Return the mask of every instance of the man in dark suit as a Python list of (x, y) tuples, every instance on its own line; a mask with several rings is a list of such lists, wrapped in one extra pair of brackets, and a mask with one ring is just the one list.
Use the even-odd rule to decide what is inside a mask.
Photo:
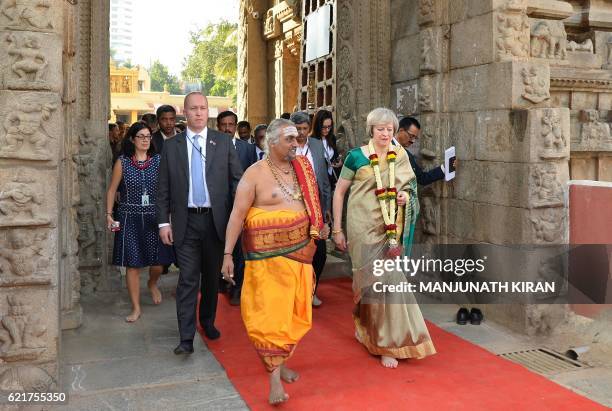
[[(298, 141), (297, 155), (302, 155), (307, 157), (310, 162), (315, 173), (323, 215), (328, 223), (327, 215), (331, 212), (331, 187), (328, 172), (328, 166), (325, 155), (325, 150), (322, 141), (318, 139), (308, 137), (311, 128), (309, 115), (304, 112), (296, 112), (290, 115), (290, 119), (296, 126), (298, 132), (297, 143)], [(315, 293), (312, 304), (315, 307), (321, 306), (322, 302), (316, 295), (316, 288), (325, 265), (327, 253), (325, 240), (315, 240), (317, 247), (312, 263), (316, 276)]]
[(421, 128), (420, 123), (414, 117), (405, 117), (400, 120), (397, 136), (394, 144), (402, 145), (406, 150), (408, 154), (410, 163), (415, 174), (418, 184), (423, 186), (431, 184), (436, 181), (444, 179), (445, 174), (443, 165), (439, 166), (428, 171), (425, 171), (417, 164), (415, 156), (407, 149), (419, 138)]
[[(225, 111), (218, 114), (217, 119), (217, 127), (219, 131), (228, 135), (238, 155), (243, 171), (257, 161), (256, 146), (235, 136), (238, 122), (238, 118), (236, 114), (230, 111)], [(231, 286), (227, 291), (227, 283), (219, 278), (220, 283), (219, 287), (222, 292), (229, 291), (230, 297), (230, 304), (236, 306), (240, 304), (240, 293), (244, 277), (245, 262), (241, 247), (241, 241), (238, 241), (233, 251), (235, 270), (235, 284)]]
[(163, 149), (164, 141), (176, 136), (176, 112), (175, 108), (169, 105), (162, 105), (157, 109), (156, 114), (159, 128), (152, 136), (152, 140), (157, 153), (161, 154)]
[(180, 269), (176, 293), (177, 315), (181, 342), (174, 350), (175, 354), (193, 353), (193, 340), (196, 329), (196, 309), (198, 290), (202, 295), (199, 312), (200, 322), (206, 336), (210, 339), (219, 338), (220, 334), (214, 325), (217, 303), (218, 280), (222, 263), (225, 231), (231, 209), (232, 191), (243, 174), (238, 157), (229, 140), (225, 135), (207, 128), (208, 114), (208, 102), (205, 96), (198, 91), (186, 95), (184, 111), (187, 121), (186, 131), (165, 142), (160, 166), (157, 201), (157, 214), (161, 239), (164, 244), (174, 244)]
[(217, 117), (217, 129), (221, 132), (229, 135), (234, 146), (238, 154), (244, 171), (251, 165), (257, 161), (257, 156), (254, 144), (250, 144), (246, 141), (236, 137), (236, 133), (238, 118), (236, 114), (230, 111), (223, 111)]

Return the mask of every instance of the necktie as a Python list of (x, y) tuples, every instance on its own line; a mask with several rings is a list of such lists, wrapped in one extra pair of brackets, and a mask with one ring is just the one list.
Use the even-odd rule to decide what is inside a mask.
[(199, 141), (200, 135), (194, 136), (194, 141), (191, 159), (191, 169), (192, 187), (193, 191), (192, 195), (193, 201), (195, 206), (200, 207), (204, 205), (206, 201), (206, 194), (204, 186), (204, 182), (201, 151)]
[(259, 155), (259, 160), (262, 160), (264, 153), (265, 152), (260, 152)]

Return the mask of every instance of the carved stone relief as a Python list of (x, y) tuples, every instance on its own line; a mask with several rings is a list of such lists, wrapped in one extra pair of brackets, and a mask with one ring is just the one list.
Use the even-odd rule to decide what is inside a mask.
[(48, 90), (59, 91), (61, 87), (62, 64), (61, 47), (58, 52), (59, 39), (55, 35), (46, 33), (8, 32), (1, 32), (0, 41), (3, 45), (0, 49), (0, 66), (4, 74), (4, 87), (13, 90)]
[(569, 142), (569, 137), (565, 132), (559, 112), (553, 109), (546, 109), (542, 115), (540, 133), (540, 143), (539, 155), (541, 159), (560, 158), (567, 157), (567, 149)]
[(419, 89), (419, 112), (431, 112), (435, 111), (435, 83), (431, 76), (424, 76), (420, 78)]
[(52, 8), (53, 0), (4, 0), (0, 2), (0, 25), (12, 29), (24, 29), (34, 31), (49, 31), (55, 28), (55, 16)]
[(611, 35), (607, 38), (606, 47), (607, 45), (605, 59), (606, 63), (604, 64), (603, 68), (608, 69), (612, 68), (612, 35)]
[(417, 113), (419, 109), (418, 90), (418, 83), (413, 83), (415, 84), (410, 84), (403, 87), (398, 87), (396, 90), (396, 99), (397, 105), (396, 107), (398, 114), (405, 115), (411, 115)]
[(565, 217), (561, 214), (556, 214), (551, 211), (555, 209), (546, 209), (541, 213), (534, 214), (530, 219), (535, 241), (541, 243), (563, 243), (565, 239)]
[(434, 28), (428, 28), (420, 32), (421, 62), (420, 69), (421, 73), (434, 73), (439, 71), (439, 56), (440, 52), (439, 47), (439, 42)]
[(14, 361), (32, 360), (38, 358), (46, 349), (45, 339), (47, 331), (47, 326), (41, 315), (34, 310), (30, 298), (24, 295), (15, 294), (7, 296), (8, 304), (8, 312), (4, 313), (0, 322), (0, 358), (7, 362)]
[(419, 0), (418, 9), (418, 21), (420, 25), (424, 25), (435, 22), (435, 9), (436, 5), (435, 0)]
[(563, 23), (558, 21), (531, 19), (530, 43), (531, 53), (532, 57), (563, 60), (566, 59), (567, 41), (567, 35)]
[(57, 382), (51, 377), (47, 371), (32, 365), (23, 365), (23, 366), (7, 368), (0, 372), (0, 390), (7, 392), (10, 391), (14, 392), (18, 391), (25, 392), (51, 392), (57, 388)]
[(48, 270), (49, 266), (49, 257), (46, 255), (50, 248), (47, 242), (48, 233), (44, 231), (20, 230), (16, 229), (14, 230), (3, 230), (0, 234), (0, 286), (4, 286), (34, 284), (44, 284), (50, 282), (49, 274)]
[(269, 9), (266, 13), (264, 25), (264, 37), (269, 40), (277, 37), (281, 35), (281, 25), (275, 14), (273, 9)]
[(537, 164), (532, 167), (530, 187), (530, 206), (536, 208), (556, 206), (563, 206), (563, 187), (557, 176), (557, 171), (554, 164)]
[(505, 7), (507, 11), (520, 11), (524, 10), (527, 6), (527, 0), (507, 0)]
[(39, 184), (36, 184), (35, 180), (19, 175), (0, 183), (0, 227), (19, 226), (42, 225), (49, 224), (49, 219), (45, 216), (41, 215), (45, 199), (39, 188)]
[(57, 111), (60, 105), (55, 96), (42, 96), (34, 93), (20, 94), (7, 93), (0, 97), (0, 101), (4, 103), (0, 110), (0, 157), (33, 160), (52, 160), (57, 152), (57, 143), (53, 136), (59, 131)]
[(594, 151), (609, 149), (612, 144), (610, 125), (606, 122), (601, 121), (599, 111), (595, 110), (583, 110), (580, 114), (581, 119), (583, 122), (580, 135), (579, 144), (579, 149), (590, 149)]
[(579, 43), (575, 41), (569, 41), (567, 44), (567, 48), (566, 46), (567, 51), (580, 51), (585, 52), (594, 53), (594, 47), (593, 43), (591, 39), (587, 39), (580, 43)]
[(7, 392), (14, 392), (18, 391), (25, 392), (51, 392), (57, 388), (57, 383), (44, 369), (34, 366), (28, 365), (15, 367), (7, 368), (0, 371), (0, 390)]
[(426, 234), (439, 235), (439, 223), (440, 219), (436, 204), (434, 202), (434, 198), (430, 197), (423, 197), (421, 200), (423, 224), (423, 232)]
[(527, 57), (529, 53), (529, 26), (527, 17), (522, 14), (513, 15), (507, 14), (497, 14), (497, 20), (496, 39), (495, 41), (498, 59), (502, 61), (507, 60), (511, 60), (515, 58)]
[(523, 81), (524, 91), (521, 95), (523, 98), (533, 103), (539, 103), (550, 98), (550, 78), (544, 67), (531, 66), (529, 67), (525, 67), (521, 70), (521, 74)]

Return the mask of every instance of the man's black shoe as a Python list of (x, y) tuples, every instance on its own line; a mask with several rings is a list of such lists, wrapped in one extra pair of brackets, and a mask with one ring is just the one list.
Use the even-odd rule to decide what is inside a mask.
[(240, 304), (240, 300), (241, 296), (240, 294), (240, 290), (236, 289), (232, 289), (230, 293), (231, 297), (230, 298), (230, 305), (233, 306), (239, 306)]
[(205, 325), (207, 326), (202, 325), (206, 337), (211, 340), (214, 340), (219, 338), (220, 336), (220, 332), (212, 325)]
[(483, 315), (480, 309), (476, 308), (472, 308), (470, 312), (470, 323), (473, 325), (480, 325), (480, 324), (483, 319)]
[(188, 341), (184, 341), (179, 344), (174, 350), (174, 354), (178, 355), (182, 355), (191, 354), (194, 352), (193, 346), (193, 342)]
[(462, 307), (458, 311), (456, 315), (456, 320), (457, 324), (462, 325), (466, 325), (468, 320), (470, 317), (469, 313), (467, 309)]

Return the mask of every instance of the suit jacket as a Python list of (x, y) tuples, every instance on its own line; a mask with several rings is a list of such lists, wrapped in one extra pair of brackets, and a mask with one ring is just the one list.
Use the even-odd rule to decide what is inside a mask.
[[(165, 142), (160, 165), (156, 206), (158, 223), (172, 223), (173, 236), (175, 245), (180, 246), (183, 241), (187, 226), (188, 211), (189, 179), (190, 169), (188, 159), (186, 132), (182, 132)], [(231, 209), (230, 201), (235, 193), (235, 188), (242, 175), (242, 167), (230, 139), (224, 134), (209, 128), (207, 132), (205, 172), (215, 228), (221, 241), (225, 241), (225, 232)]]
[(163, 149), (164, 143), (164, 139), (160, 130), (159, 130), (152, 134), (152, 142), (155, 148), (157, 154), (161, 154)]
[(324, 147), (322, 141), (315, 138), (309, 137), (308, 142), (314, 165), (315, 174), (318, 186), (319, 196), (324, 217), (327, 212), (331, 210), (331, 187), (328, 172), (327, 173), (328, 165), (325, 158)]
[(236, 137), (236, 145), (235, 147), (238, 154), (243, 171), (246, 171), (247, 168), (253, 164), (258, 161), (256, 152), (255, 145), (249, 143)]
[(414, 156), (410, 151), (406, 150), (409, 156), (410, 163), (412, 167), (416, 177), (418, 184), (423, 186), (428, 185), (434, 182), (439, 180), (444, 179), (445, 175), (440, 166), (437, 167), (425, 172), (422, 168), (418, 165)]

